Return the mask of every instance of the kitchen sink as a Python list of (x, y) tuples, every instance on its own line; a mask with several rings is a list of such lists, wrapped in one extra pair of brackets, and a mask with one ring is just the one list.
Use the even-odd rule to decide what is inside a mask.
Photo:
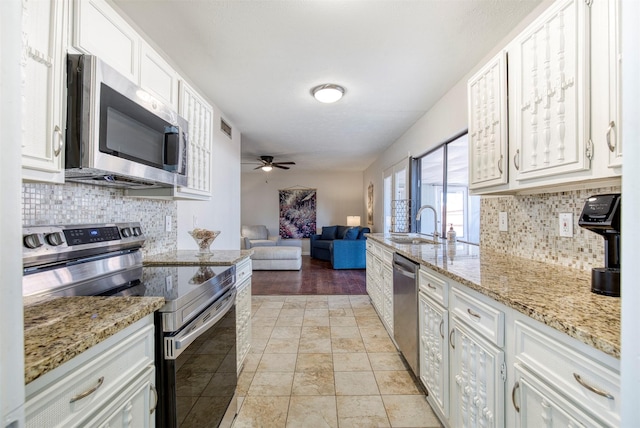
[(421, 235), (413, 234), (405, 234), (401, 235), (393, 234), (388, 239), (395, 243), (404, 244), (425, 245), (423, 244), (439, 245), (441, 242), (431, 239), (429, 239)]

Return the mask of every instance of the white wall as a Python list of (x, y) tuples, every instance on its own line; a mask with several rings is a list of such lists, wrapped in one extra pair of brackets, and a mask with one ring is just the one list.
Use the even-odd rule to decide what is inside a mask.
[(225, 134), (220, 131), (220, 110), (214, 105), (213, 132), (212, 187), (212, 197), (210, 201), (178, 201), (177, 242), (178, 250), (194, 250), (198, 247), (187, 232), (196, 227), (222, 231), (212, 245), (210, 249), (240, 249), (240, 149), (241, 134), (226, 117), (225, 121), (233, 127), (231, 140)]
[(0, 159), (0, 204), (0, 241), (3, 245), (0, 255), (0, 272), (2, 279), (2, 297), (0, 301), (0, 336), (3, 344), (0, 348), (0, 426), (8, 426), (17, 420), (16, 428), (22, 426), (24, 395), (24, 365), (22, 284), (22, 244), (20, 212), (21, 204), (21, 126), (21, 109), (15, 107), (21, 105), (21, 79), (19, 66), (21, 55), (21, 2), (16, 0), (7, 1), (3, 0), (0, 4), (0, 101), (0, 129), (2, 129), (4, 142)]
[[(366, 212), (364, 202), (364, 197), (366, 190), (363, 185), (363, 176), (361, 172), (320, 172), (298, 173), (292, 170), (286, 171), (274, 170), (268, 173), (260, 172), (242, 173), (241, 192), (242, 197), (241, 208), (241, 224), (253, 225), (258, 224), (266, 225), (271, 235), (277, 235), (279, 230), (279, 189), (304, 187), (317, 189), (317, 204), (316, 225), (319, 232), (323, 226), (336, 225), (346, 225), (347, 215), (359, 215), (361, 219), (361, 225), (366, 227)], [(308, 252), (308, 244), (304, 243), (303, 252)]]

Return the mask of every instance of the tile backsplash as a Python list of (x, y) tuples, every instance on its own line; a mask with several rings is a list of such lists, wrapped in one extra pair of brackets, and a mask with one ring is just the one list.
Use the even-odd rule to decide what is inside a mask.
[[(481, 230), (480, 237), (481, 247), (490, 248), (521, 257), (584, 270), (604, 266), (604, 241), (602, 237), (578, 226), (578, 219), (587, 198), (591, 195), (622, 192), (620, 187), (606, 187), (545, 194), (490, 197), (481, 197)], [(572, 213), (573, 221), (573, 237), (559, 237), (559, 213)], [(498, 214), (501, 210), (508, 213), (508, 232), (500, 232), (498, 226)]]
[[(146, 236), (146, 241), (142, 250), (145, 255), (152, 255), (177, 249), (177, 203), (173, 201), (156, 200), (139, 198), (131, 198), (124, 195), (124, 190), (90, 185), (71, 183), (64, 184), (22, 183), (22, 225), (76, 224), (139, 221)], [(165, 232), (165, 216), (172, 216), (172, 232)]]

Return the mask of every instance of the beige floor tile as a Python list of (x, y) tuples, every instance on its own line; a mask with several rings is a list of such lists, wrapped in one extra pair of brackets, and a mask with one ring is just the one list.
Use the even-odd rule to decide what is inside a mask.
[(361, 338), (332, 338), (331, 341), (332, 348), (332, 352), (336, 353), (339, 352), (365, 352), (364, 344)]
[(269, 340), (270, 339), (262, 338), (252, 338), (249, 353), (259, 354), (263, 353)]
[(301, 327), (303, 324), (303, 317), (301, 316), (286, 316), (282, 317), (279, 317), (274, 325), (279, 326), (294, 326)]
[(329, 310), (330, 309), (347, 308), (351, 308), (351, 303), (348, 296), (329, 296), (328, 303)]
[(418, 388), (409, 372), (405, 370), (399, 371), (378, 371), (374, 372), (377, 383), (381, 394), (386, 395), (406, 395), (423, 394)]
[(372, 371), (367, 372), (363, 371), (355, 372), (335, 372), (335, 381), (336, 395), (380, 395), (379, 390), (374, 375)]
[(285, 339), (300, 339), (301, 327), (295, 326), (277, 326), (273, 328), (271, 338)]
[(254, 321), (254, 325), (252, 325), (252, 329), (251, 333), (253, 338), (264, 338), (269, 339), (273, 330), (273, 327), (269, 326), (261, 326), (256, 324), (259, 324)]
[(282, 317), (295, 317), (304, 316), (305, 311), (306, 310), (301, 308), (298, 308), (294, 309), (282, 309), (280, 312), (279, 316)]
[(331, 339), (327, 338), (310, 338), (303, 336), (300, 340), (298, 351), (300, 353), (310, 353), (314, 354), (321, 353), (332, 353), (332, 343)]
[(329, 317), (325, 316), (313, 317), (307, 317), (305, 316), (303, 320), (303, 326), (305, 327), (316, 326), (330, 326), (330, 322)]
[(307, 310), (312, 309), (327, 309), (329, 308), (328, 301), (308, 301), (306, 304), (306, 308)]
[(384, 405), (391, 423), (391, 427), (405, 427), (438, 428), (442, 426), (427, 402), (425, 397), (421, 395), (382, 395)]
[(248, 353), (244, 360), (243, 371), (247, 371), (251, 372), (256, 370), (261, 358), (262, 354), (262, 353), (257, 354), (249, 353)]
[(254, 376), (255, 372), (251, 371), (247, 371), (243, 370), (243, 371), (238, 378), (237, 393), (239, 397), (243, 397), (247, 395), (250, 386)]
[(376, 313), (376, 315), (370, 316), (356, 316), (356, 321), (358, 326), (361, 327), (377, 327), (384, 328), (383, 324), (379, 318)]
[(295, 372), (292, 390), (292, 395), (326, 395), (335, 396), (336, 392), (334, 377), (334, 372), (330, 370), (317, 371)]
[(333, 359), (331, 353), (299, 353), (297, 359), (295, 371), (297, 372), (301, 372), (325, 370), (334, 370)]
[(364, 306), (366, 307), (352, 307), (353, 312), (355, 316), (360, 317), (366, 317), (364, 316), (370, 317), (377, 316), (377, 314), (373, 307), (369, 306)]
[(242, 406), (234, 424), (234, 428), (248, 428), (265, 427), (276, 428), (285, 427), (289, 403), (289, 396), (275, 396), (271, 397), (263, 396), (247, 396), (243, 401)]
[(263, 327), (271, 327), (275, 326), (278, 319), (278, 317), (276, 317), (253, 316), (252, 319), (252, 325)]
[(256, 312), (254, 316), (257, 317), (261, 317), (270, 318), (277, 317), (280, 315), (281, 309), (275, 308), (266, 308), (262, 306)]
[(362, 307), (371, 306), (371, 302), (369, 296), (365, 295), (350, 295), (349, 299), (353, 307), (357, 306)]
[(333, 365), (335, 371), (371, 371), (372, 369), (368, 358), (366, 353), (333, 353)]
[(301, 300), (303, 301), (289, 301), (285, 302), (282, 308), (283, 309), (305, 309), (306, 307), (306, 300)]
[(310, 427), (317, 428), (338, 428), (336, 401), (334, 397), (322, 396), (293, 396), (290, 401), (287, 419), (286, 426), (292, 428)]
[(386, 329), (380, 324), (379, 326), (359, 326), (360, 334), (361, 332), (362, 337), (375, 338), (389, 338), (389, 335)]
[(358, 428), (389, 427), (390, 425), (381, 396), (338, 396), (336, 399), (338, 415), (338, 419), (340, 428)]
[(267, 302), (265, 301), (276, 302), (282, 302), (286, 301), (286, 296), (278, 295), (261, 295), (257, 296), (253, 296), (252, 299), (257, 299), (258, 301)]
[(371, 338), (363, 336), (363, 340), (365, 348), (367, 352), (392, 352), (396, 351), (396, 347), (389, 337), (377, 337)]
[(298, 353), (298, 346), (300, 339), (286, 339), (272, 338), (268, 341), (263, 353)]
[(380, 353), (374, 353), (370, 352), (368, 355), (371, 366), (374, 371), (391, 370), (406, 370), (403, 360), (398, 352)]
[(286, 372), (291, 372), (295, 371), (297, 357), (297, 353), (285, 354), (279, 353), (273, 354), (264, 352), (257, 368), (257, 371)]
[(317, 309), (309, 309), (308, 307), (309, 303), (307, 303), (307, 309), (305, 309), (304, 317), (306, 318), (311, 317), (328, 317), (329, 315), (329, 311), (327, 308)]
[(324, 302), (328, 302), (328, 295), (307, 295), (306, 298), (307, 302), (315, 302), (319, 301)]
[(261, 307), (264, 308), (278, 309), (282, 309), (284, 304), (284, 301), (267, 301), (262, 303)]
[(305, 338), (312, 339), (327, 339), (331, 338), (331, 330), (329, 326), (303, 326), (301, 335)]
[(357, 327), (357, 325), (356, 320), (354, 316), (331, 316), (330, 314), (329, 320), (330, 318), (330, 323), (332, 327)]
[(285, 302), (302, 302), (306, 303), (307, 299), (307, 296), (305, 295), (292, 295), (290, 296), (286, 296), (285, 298)]
[(354, 315), (353, 310), (349, 307), (347, 308), (331, 308), (329, 309), (329, 313), (330, 317), (336, 316), (337, 317), (354, 317)]
[(249, 396), (290, 396), (292, 387), (294, 372), (258, 372), (255, 373), (247, 394)]
[(331, 338), (361, 338), (360, 331), (358, 327), (350, 326), (352, 327), (346, 326), (331, 326)]

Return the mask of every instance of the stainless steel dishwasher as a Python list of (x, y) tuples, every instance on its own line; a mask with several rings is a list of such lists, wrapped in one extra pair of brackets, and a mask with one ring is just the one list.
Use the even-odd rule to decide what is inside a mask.
[(399, 349), (416, 376), (419, 376), (418, 323), (418, 274), (419, 264), (416, 263), (394, 252), (393, 263), (393, 294), (394, 324), (393, 328), (394, 334), (394, 339)]

